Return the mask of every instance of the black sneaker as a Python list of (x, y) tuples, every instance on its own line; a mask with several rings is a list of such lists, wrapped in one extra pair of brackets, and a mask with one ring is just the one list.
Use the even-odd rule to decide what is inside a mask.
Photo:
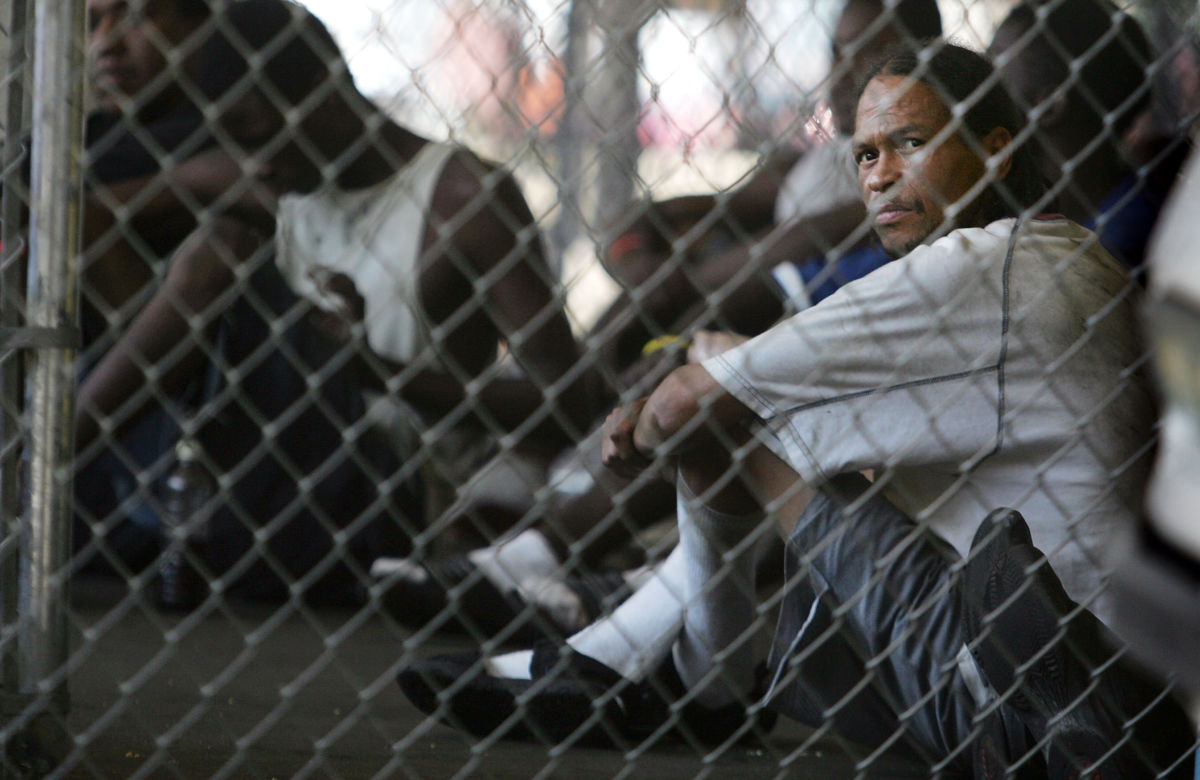
[[(1186, 715), (1163, 688), (1127, 664), (1109, 632), (1095, 616), (1071, 600), (1043, 554), (1036, 549), (1024, 519), (1013, 510), (999, 510), (990, 514), (976, 534), (964, 573), (965, 613), (971, 651), (990, 686), (1015, 710), (1031, 736), (1031, 744), (1042, 749), (1051, 779), (1159, 777), (1164, 772), (1181, 767), (1193, 741)], [(994, 762), (1004, 759), (1004, 750), (982, 744), (990, 776), (1004, 776), (1004, 767), (996, 768)], [(1015, 762), (1023, 756), (1008, 756)]]
[(503, 736), (516, 739), (530, 738), (531, 733), (519, 713), (518, 698), (529, 690), (532, 681), (495, 677), (487, 673), (482, 656), (477, 653), (457, 653), (438, 656), (418, 661), (400, 671), (397, 676), (398, 684), (411, 703), (427, 715), (434, 716), (450, 727), (484, 738), (503, 728)]
[(500, 590), (464, 553), (441, 560), (421, 563), (408, 559), (378, 561), (372, 568), (373, 577), (385, 583), (381, 601), (389, 614), (404, 625), (417, 628), (433, 624), (444, 630), (481, 638), (500, 637), (527, 645), (548, 638), (560, 641), (602, 615), (607, 605), (627, 590), (621, 572), (612, 571), (565, 578), (560, 582), (577, 597), (582, 608), (581, 625), (564, 623), (555, 612), (527, 602), (517, 590)]
[(765, 737), (774, 725), (777, 715), (773, 710), (757, 707), (752, 712), (740, 701), (714, 710), (692, 702), (679, 705), (686, 692), (669, 654), (657, 671), (644, 681), (636, 683), (629, 681), (607, 666), (574, 650), (547, 642), (535, 645), (531, 667), (533, 679), (546, 682), (528, 700), (528, 716), (541, 732), (556, 742), (571, 741), (579, 744), (608, 746), (643, 742), (649, 739), (663, 737), (688, 739), (710, 747), (744, 739)]
[(423, 562), (401, 559), (390, 563), (378, 562), (372, 567), (372, 575), (383, 582), (385, 588), (380, 599), (388, 613), (402, 624), (412, 627), (421, 627), (433, 624), (444, 630), (483, 638), (496, 636), (507, 630), (514, 640), (529, 639), (524, 633), (528, 621), (518, 622), (524, 605), (515, 594), (502, 592), (464, 555), (455, 555), (442, 560)]

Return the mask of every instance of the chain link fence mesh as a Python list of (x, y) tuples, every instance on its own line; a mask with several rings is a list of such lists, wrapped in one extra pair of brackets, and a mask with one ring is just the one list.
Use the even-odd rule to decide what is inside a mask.
[[(948, 552), (944, 583), (915, 595), (892, 581), (913, 541), (907, 536), (870, 562), (858, 595), (806, 594), (822, 550), (881, 547), (853, 518), (786, 557), (774, 525), (791, 526), (803, 488), (753, 485), (769, 517), (721, 547), (703, 598), (732, 589), (750, 611), (701, 684), (582, 671), (559, 653), (565, 639), (637, 594), (687, 600), (667, 576), (680, 535), (669, 458), (627, 480), (602, 467), (600, 424), (613, 407), (645, 396), (676, 367), (731, 343), (707, 331), (754, 335), (885, 265), (843, 145), (858, 79), (889, 45), (936, 53), (930, 5), (859, 0), (572, 0), (312, 1), (305, 7), (260, 0), (88, 0), (73, 52), (86, 54), (86, 140), (58, 159), (83, 161), (81, 246), (61, 284), (79, 293), (79, 345), (35, 316), (47, 283), (29, 269), (31, 155), (50, 128), (35, 125), (32, 94), (67, 106), (69, 85), (34, 82), (32, 3), (5, 0), (3, 202), (3, 494), (5, 773), (69, 776), (601, 776), (633, 774), (783, 776), (1004, 776), (985, 749), (1007, 738), (1010, 775), (1041, 776), (1098, 759), (1151, 776), (1191, 776), (1191, 727), (1170, 719), (1174, 691), (1132, 697), (1107, 743), (1080, 714), (1107, 707), (1124, 663), (1081, 612), (1105, 609), (1102, 584), (1066, 603), (1046, 587), (1046, 559), (1014, 557), (1023, 579), (973, 627), (977, 661), (937, 655), (939, 604), (990, 594), (999, 573), (971, 592), (970, 555)], [(941, 0), (944, 36), (990, 55), (1029, 124), (1015, 142), (1043, 146), (1055, 177), (1030, 212), (1059, 211), (1094, 228), (1129, 273), (1066, 354), (1046, 356), (1042, 384), (1004, 414), (1010, 428), (1048, 402), (1077, 408), (1052, 377), (1097, 339), (1107, 313), (1142, 294), (1145, 241), (1184, 155), (1200, 103), (1200, 22), (1194, 2), (1127, 2), (1090, 20), (1051, 25), (1075, 3), (1047, 0), (1013, 16), (1012, 0)], [(970, 405), (971, 384), (951, 398), (917, 394), (900, 443), (865, 401), (852, 415), (874, 458), (847, 466), (886, 488), (926, 439), (957, 452), (944, 421)], [(738, 647), (762, 658), (774, 632), (797, 618), (813, 640), (734, 697), (734, 727), (692, 705), (714, 681), (746, 688)], [(1116, 454), (1087, 440), (1122, 500), (1136, 506), (1154, 446), (1154, 426), (1133, 421), (1139, 439)], [(1046, 555), (1103, 570), (1104, 537), (1080, 540), (1096, 507), (1049, 495), (1066, 529)], [(862, 676), (772, 731), (763, 692), (803, 689), (807, 678), (844, 679), (838, 658)], [(971, 506), (973, 528), (997, 508), (970, 483), (982, 451), (934, 496), (887, 495), (907, 507)], [(878, 591), (903, 613), (891, 635), (858, 641), (846, 627)], [(489, 682), (494, 657), (533, 646), (546, 674), (518, 685)], [(72, 357), (77, 385), (38, 402), (33, 355)], [(924, 708), (951, 700), (975, 667), (975, 705), (952, 704), (938, 747), (916, 737)], [(1066, 449), (1026, 442), (1030, 495), (1057, 481)], [(1080, 663), (1060, 713), (1036, 680), (1061, 654)], [(48, 573), (28, 542), (70, 527), (73, 544)], [(914, 343), (937, 338), (958, 350), (953, 312), (934, 307)], [(62, 465), (35, 455), (37, 436), (74, 437), (74, 459)], [(723, 429), (715, 437), (733, 464), (754, 463), (745, 439)], [(39, 403), (76, 411), (47, 433), (30, 414)], [(1063, 287), (1094, 239), (1058, 262), (1050, 287)], [(544, 709), (564, 687), (585, 693), (586, 711)], [(942, 660), (905, 677), (891, 659), (913, 652)], [(1131, 383), (1148, 367), (1145, 347), (1114, 370)], [(66, 610), (65, 629), (28, 612), (47, 601)], [(1116, 390), (1074, 421), (1082, 431), (1116, 402)], [(72, 511), (40, 521), (29, 508), (70, 500)], [(859, 713), (872, 695), (891, 719), (878, 724)], [(864, 313), (861, 341), (891, 348)], [(1024, 611), (1018, 641), (1007, 635), (1010, 604)], [(1038, 339), (1024, 330), (1010, 348), (1038, 354)], [(965, 209), (934, 197), (930, 204), (956, 220)], [(849, 379), (868, 401), (886, 389)], [(671, 616), (683, 606), (665, 603), (642, 614)], [(799, 330), (795, 348), (824, 352)], [(1057, 610), (1049, 627), (1027, 616)]]

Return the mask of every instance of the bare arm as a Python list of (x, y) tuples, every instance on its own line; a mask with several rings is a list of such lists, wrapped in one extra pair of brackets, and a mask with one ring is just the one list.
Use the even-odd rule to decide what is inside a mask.
[(106, 185), (87, 196), (87, 209), (112, 213), (121, 212), (143, 239), (151, 242), (160, 235), (172, 238), (187, 234), (195, 225), (197, 209), (210, 206), (222, 213), (233, 214), (243, 221), (268, 229), (272, 226), (275, 203), (271, 194), (243, 170), (241, 163), (221, 149), (210, 149), (195, 154), (172, 168), (147, 176), (124, 180)]
[[(598, 383), (591, 367), (579, 364), (581, 356), (556, 291), (556, 282), (544, 259), (536, 224), (514, 180), (507, 174), (499, 175), (473, 158), (459, 154), (448, 163), (434, 208), (454, 229), (447, 248), (422, 274), (422, 303), (433, 322), (446, 323), (462, 317), (463, 309), (475, 311), (447, 333), (437, 348), (444, 370), (419, 372), (403, 383), (401, 394), (424, 410), (447, 415), (464, 402), (472, 404), (472, 416), (511, 430), (528, 425), (533, 429), (528, 440), (554, 450), (583, 435), (598, 407), (593, 395)], [(497, 376), (492, 363), (498, 341), (502, 341), (527, 378), (515, 379)], [(460, 377), (484, 377), (469, 399)], [(496, 184), (481, 188), (480, 181), (494, 178)]]
[(214, 149), (199, 153), (167, 171), (100, 186), (86, 195), (84, 213), (84, 257), (82, 268), (84, 303), (107, 319), (155, 278), (151, 262), (171, 252), (196, 228), (197, 209), (210, 206), (223, 213), (237, 215), (238, 219), (267, 234), (273, 231), (274, 198), (251, 177), (245, 176), (239, 163), (223, 151)]
[(731, 432), (753, 413), (748, 408), (721, 387), (701, 365), (691, 364), (674, 370), (647, 398), (616, 409), (605, 422), (602, 443), (602, 457), (607, 466), (627, 473), (645, 468), (658, 457), (673, 458), (697, 447), (711, 442), (714, 434)]
[(783, 262), (802, 261), (813, 256), (822, 255), (845, 241), (859, 242), (868, 234), (863, 225), (867, 214), (861, 202), (855, 201), (835, 206), (814, 216), (779, 226), (748, 247), (738, 247), (707, 259), (696, 268), (693, 279), (704, 295), (703, 305), (674, 316), (689, 325), (705, 315), (716, 323), (744, 332), (757, 333), (770, 326), (782, 312), (782, 307), (774, 306), (768, 314), (764, 305), (768, 302), (779, 302), (779, 293), (770, 271)]
[(156, 402), (155, 389), (168, 393), (178, 390), (196, 371), (205, 358), (202, 346), (212, 342), (207, 339), (220, 307), (213, 304), (231, 287), (235, 277), (233, 265), (252, 255), (264, 239), (254, 230), (232, 219), (216, 219), (206, 228), (196, 233), (181, 247), (164, 282), (132, 320), (128, 328), (83, 381), (78, 391), (75, 427), (76, 448), (83, 449), (101, 432), (101, 421), (119, 416), (118, 433), (136, 421)]
[(679, 268), (656, 283), (648, 282), (640, 289), (641, 299), (636, 303), (624, 296), (604, 316), (596, 328), (602, 354), (620, 370), (629, 364), (648, 335), (686, 331), (695, 327), (713, 327), (757, 334), (775, 322), (783, 312), (780, 293), (769, 272), (781, 262), (802, 260), (823, 253), (847, 240), (856, 242), (866, 235), (864, 207), (859, 202), (844, 203), (814, 216), (777, 227), (748, 246), (735, 247), (686, 268)]
[(777, 152), (760, 163), (733, 189), (721, 195), (691, 195), (640, 204), (619, 230), (619, 234), (601, 254), (602, 265), (615, 280), (628, 289), (641, 286), (675, 250), (683, 238), (684, 251), (676, 256), (686, 260), (696, 254), (702, 254), (711, 240), (724, 241), (727, 235), (744, 236), (755, 234), (769, 227), (775, 219), (775, 205), (783, 179), (799, 158), (799, 153), (790, 149)]
[(712, 214), (713, 219), (731, 226), (744, 233), (755, 233), (771, 225), (775, 218), (774, 209), (782, 181), (801, 156), (800, 152), (790, 149), (782, 149), (769, 156), (751, 171), (739, 185), (724, 197), (708, 194), (683, 196), (644, 204), (644, 210), (629, 229), (643, 232), (662, 248), (669, 247), (672, 240)]

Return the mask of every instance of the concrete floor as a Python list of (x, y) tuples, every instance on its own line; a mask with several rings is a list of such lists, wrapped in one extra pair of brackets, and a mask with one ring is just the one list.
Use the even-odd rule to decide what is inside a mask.
[[(465, 640), (438, 638), (413, 641), (412, 634), (377, 614), (255, 605), (222, 605), (186, 619), (162, 614), (112, 582), (77, 583), (71, 612), (74, 668), (70, 681), (71, 703), (67, 726), (73, 745), (55, 774), (70, 777), (267, 777), (303, 776), (357, 778), (381, 776), (416, 778), (482, 777), (503, 778), (550, 777), (578, 778), (651, 777), (661, 780), (698, 776), (752, 778), (781, 776), (830, 779), (856, 776), (849, 756), (829, 742), (810, 740), (811, 734), (797, 725), (781, 723), (765, 745), (739, 747), (707, 762), (697, 749), (685, 743), (655, 746), (641, 752), (577, 748), (558, 750), (532, 742), (473, 740), (426, 718), (405, 699), (393, 679), (407, 652), (420, 656), (467, 647)], [(898, 777), (903, 767), (876, 764), (879, 776)]]

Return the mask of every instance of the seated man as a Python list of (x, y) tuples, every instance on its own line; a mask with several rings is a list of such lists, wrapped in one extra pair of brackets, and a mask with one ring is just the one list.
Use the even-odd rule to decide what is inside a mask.
[[(649, 397), (614, 411), (606, 423), (605, 461), (625, 471), (676, 466), (680, 544), (662, 571), (607, 618), (571, 638), (565, 648), (546, 646), (490, 659), (444, 657), (409, 665), (399, 679), (415, 704), (482, 733), (505, 722), (522, 702), (535, 733), (557, 739), (604, 733), (636, 741), (659, 731), (669, 719), (699, 739), (719, 742), (750, 729), (764, 706), (874, 749), (889, 747), (950, 772), (973, 769), (978, 777), (1003, 777), (1009, 762), (1036, 763), (1050, 777), (1138, 777), (1171, 770), (1193, 744), (1186, 718), (1171, 697), (1127, 665), (1092, 612), (1107, 615), (1099, 559), (1112, 524), (1126, 521), (1140, 504), (1154, 413), (1128, 276), (1085, 230), (1061, 217), (1027, 218), (1020, 209), (1041, 197), (1035, 150), (1016, 144), (1025, 122), (981, 55), (942, 43), (924, 55), (898, 54), (872, 68), (858, 100), (854, 141), (861, 193), (877, 236), (898, 260), (735, 349), (672, 373)], [(756, 674), (753, 548), (769, 529), (769, 514), (789, 535), (789, 578), (766, 676)], [(662, 701), (668, 690), (680, 698), (675, 709)]]
[(1120, 530), (1113, 579), (1115, 620), (1136, 656), (1184, 686), (1191, 696), (1193, 717), (1200, 712), (1200, 655), (1197, 651), (1200, 622), (1200, 527), (1195, 521), (1195, 502), (1200, 494), (1200, 420), (1193, 380), (1200, 362), (1195, 337), (1198, 305), (1200, 301), (1200, 265), (1195, 264), (1195, 248), (1200, 236), (1193, 206), (1200, 195), (1200, 156), (1193, 155), (1171, 197), (1148, 257), (1153, 271), (1147, 308), (1148, 334), (1155, 350), (1160, 384), (1166, 401), (1155, 468), (1147, 496), (1147, 512), (1138, 525)]
[[(86, 387), (91, 373), (118, 341), (163, 276), (170, 255), (196, 226), (193, 202), (210, 203), (222, 195), (254, 207), (258, 196), (238, 185), (240, 167), (212, 144), (199, 107), (189, 99), (184, 83), (195, 78), (193, 54), (204, 34), (210, 6), (202, 0), (151, 0), (134, 9), (125, 0), (89, 0), (88, 6), (87, 70), (93, 111), (87, 119), (87, 186), (84, 215), (85, 255), (82, 270), (82, 347), (79, 366)], [(160, 546), (157, 514), (146, 488), (167, 465), (179, 431), (179, 410), (169, 403), (153, 403), (133, 426), (118, 425), (111, 436), (97, 443), (87, 430), (77, 440), (75, 494), (77, 515), (76, 546), (84, 550), (89, 563), (143, 566)], [(180, 55), (168, 66), (170, 51)]]
[[(1146, 246), (1173, 177), (1151, 165), (1141, 168), (1128, 156), (1123, 140), (1136, 118), (1150, 107), (1147, 69), (1152, 59), (1150, 44), (1138, 21), (1106, 0), (1066, 0), (1052, 4), (1042, 0), (1026, 0), (1015, 7), (998, 28), (989, 50), (1020, 109), (1036, 119), (1046, 179), (1054, 184), (1055, 207), (1071, 219), (1095, 231), (1107, 250), (1132, 270), (1140, 273)], [(1178, 155), (1162, 154), (1159, 166), (1179, 164)]]
[[(199, 379), (203, 396), (193, 428), (210, 466), (231, 480), (223, 507), (211, 521), (210, 568), (235, 571), (259, 595), (285, 595), (288, 588), (312, 591), (319, 580), (353, 559), (360, 568), (339, 579), (350, 588), (365, 581), (361, 568), (382, 552), (403, 552), (414, 523), (401, 529), (385, 502), (421, 464), (414, 459), (401, 472), (361, 453), (368, 438), (361, 397), (365, 382), (401, 397), (429, 418), (441, 438), (474, 421), (478, 451), (504, 431), (514, 431), (514, 444), (546, 455), (564, 446), (591, 415), (583, 371), (562, 383), (548, 403), (544, 393), (574, 365), (578, 351), (556, 299), (529, 211), (511, 177), (464, 151), (429, 143), (390, 121), (357, 91), (327, 31), (299, 6), (274, 0), (252, 0), (228, 6), (220, 31), (200, 52), (199, 85), (229, 111), (218, 137), (256, 155), (260, 180), (271, 193), (255, 210), (234, 202), (204, 223), (172, 259), (166, 274), (80, 388), (76, 441), (85, 449), (105, 422), (119, 435), (154, 411), (156, 395), (177, 398)], [(340, 316), (365, 299), (366, 341), (373, 348), (359, 355), (332, 339), (362, 327)], [(314, 330), (280, 271), (303, 293), (339, 309), (315, 320), (326, 328)], [(281, 93), (312, 109), (293, 136), (287, 136), (278, 107)], [(258, 83), (248, 83), (245, 55), (269, 43), (275, 47)], [(496, 365), (501, 341), (528, 378), (512, 379)], [(347, 467), (363, 475), (352, 491), (337, 475)], [(381, 534), (402, 546), (380, 551), (373, 539)], [(420, 514), (410, 498), (398, 521)], [(344, 547), (334, 545), (338, 527), (350, 529)], [(278, 215), (278, 258), (269, 236)], [(310, 197), (274, 199), (298, 191), (316, 191)], [(323, 186), (326, 163), (337, 181)], [(148, 384), (144, 366), (154, 366), (157, 378)]]
[[(368, 426), (325, 400), (328, 383), (350, 371), (357, 385), (337, 384), (338, 391), (357, 392), (367, 385), (400, 398), (427, 418), (430, 439), (447, 438), (470, 424), (475, 441), (487, 445), (509, 432), (512, 444), (548, 456), (574, 439), (592, 415), (585, 370), (573, 370), (579, 354), (554, 290), (531, 215), (512, 177), (461, 149), (428, 142), (396, 124), (356, 90), (338, 50), (322, 24), (300, 7), (280, 0), (248, 0), (228, 5), (217, 34), (203, 47), (200, 83), (222, 112), (219, 138), (250, 155), (262, 184), (280, 200), (265, 215), (277, 223), (277, 257), (258, 214), (236, 207), (206, 221), (175, 256), (163, 281), (81, 387), (77, 440), (90, 442), (102, 422), (120, 410), (122, 425), (137, 421), (149, 406), (144, 365), (161, 370), (159, 389), (174, 394), (213, 360), (219, 389), (203, 405), (196, 432), (213, 467), (233, 479), (233, 499), (213, 521), (212, 566), (219, 571), (258, 563), (264, 577), (291, 588), (309, 589), (347, 554), (361, 565), (380, 553), (361, 540), (383, 508), (370, 490), (344, 496), (328, 479), (344, 463), (356, 464), (386, 492), (421, 465), (414, 457), (398, 477), (355, 451)], [(281, 387), (259, 370), (272, 337), (306, 323), (291, 291), (274, 289), (270, 296), (244, 292), (244, 283), (281, 274), (297, 292), (314, 300), (331, 335), (353, 343), (336, 346), (306, 331), (304, 349), (287, 352), (290, 370)], [(502, 343), (525, 376), (512, 379), (497, 361)], [(295, 416), (307, 406), (327, 414), (318, 431)], [(272, 52), (252, 78), (247, 58), (255, 51)], [(258, 447), (280, 461), (267, 468), (248, 458)], [(228, 318), (242, 310), (256, 327), (245, 332)], [(284, 111), (302, 109), (299, 124), (284, 123)], [(340, 527), (349, 529), (348, 540), (333, 546)], [(249, 450), (229, 442), (254, 442)]]

